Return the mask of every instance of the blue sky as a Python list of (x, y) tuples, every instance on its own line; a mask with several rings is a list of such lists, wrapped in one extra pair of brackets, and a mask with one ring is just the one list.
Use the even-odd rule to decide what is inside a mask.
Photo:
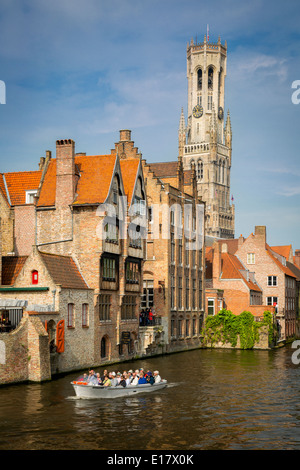
[(219, 35), (228, 45), (225, 112), (230, 109), (233, 135), (233, 156), (231, 178), (231, 188), (236, 208), (236, 236), (250, 234), (256, 225), (266, 225), (269, 245), (293, 244), (293, 249), (300, 248), (300, 167), (299, 142), (300, 106), (292, 103), (292, 82), (300, 79), (300, 4), (298, 0), (280, 1), (254, 0), (248, 3), (235, 0), (212, 1), (156, 0), (149, 2), (134, 0), (51, 0), (0, 0), (0, 79), (6, 84), (6, 105), (0, 105), (0, 150), (1, 172), (33, 170), (38, 168), (38, 160), (50, 149), (55, 157), (55, 140), (62, 138), (73, 138), (76, 143), (76, 151), (91, 154), (109, 153), (118, 139), (120, 129), (131, 129), (133, 139), (147, 161), (168, 161), (177, 159), (178, 145), (177, 135), (181, 108), (187, 109), (186, 46), (192, 37), (202, 41), (209, 23), (210, 42), (217, 41)]

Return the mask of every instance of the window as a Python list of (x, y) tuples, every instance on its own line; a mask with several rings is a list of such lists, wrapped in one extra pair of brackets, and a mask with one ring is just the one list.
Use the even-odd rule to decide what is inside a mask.
[(203, 164), (202, 160), (199, 160), (197, 166), (197, 179), (203, 179)]
[(32, 204), (34, 203), (34, 199), (37, 194), (37, 190), (34, 190), (30, 191), (26, 191), (26, 204)]
[(215, 313), (215, 304), (214, 299), (208, 299), (208, 315), (214, 315)]
[(208, 89), (211, 90), (213, 89), (213, 68), (211, 67), (209, 67), (208, 72)]
[(115, 224), (107, 223), (104, 228), (105, 233), (106, 233), (105, 237), (105, 241), (111, 243), (118, 243), (118, 228)]
[(144, 280), (143, 283), (143, 292), (141, 302), (141, 308), (143, 309), (153, 307), (154, 303), (153, 301), (154, 293), (153, 284), (153, 280)]
[(208, 110), (210, 110), (211, 112), (212, 108), (212, 95), (208, 95)]
[(189, 309), (190, 307), (189, 296), (190, 298), (190, 288), (189, 279), (190, 278), (186, 277), (186, 309)]
[(110, 295), (106, 294), (102, 294), (100, 295), (99, 296), (99, 301), (98, 299), (99, 305), (99, 320), (102, 321), (106, 321), (110, 320), (110, 311), (111, 299)]
[(87, 327), (88, 325), (88, 305), (89, 304), (85, 303), (83, 304), (82, 305), (82, 327)]
[(175, 308), (175, 276), (173, 275), (171, 275), (171, 308)]
[(267, 305), (271, 306), (275, 306), (278, 305), (278, 297), (270, 296), (271, 297), (267, 297)]
[(190, 336), (190, 323), (189, 319), (186, 319), (185, 328), (186, 326), (185, 331), (185, 336)]
[(267, 281), (267, 285), (270, 286), (277, 286), (277, 276), (268, 276)]
[(182, 265), (182, 261), (183, 261), (182, 257), (183, 249), (183, 242), (181, 237), (179, 240), (179, 244), (178, 259), (179, 264)]
[(192, 322), (192, 332), (193, 336), (196, 335), (196, 319), (197, 318), (193, 317)]
[(247, 264), (255, 264), (255, 253), (248, 253), (247, 256)]
[(179, 337), (183, 337), (183, 321), (181, 317), (178, 320), (178, 335)]
[(69, 328), (73, 328), (75, 326), (74, 323), (74, 305), (73, 303), (69, 303), (67, 307), (68, 311), (68, 326)]
[(146, 201), (137, 196), (135, 196), (134, 201), (134, 211), (135, 215), (139, 215), (144, 216), (146, 215)]
[(199, 278), (199, 308), (201, 311), (202, 307), (202, 289), (203, 291), (202, 286), (202, 278)]
[(139, 263), (137, 262), (126, 261), (126, 283), (134, 284), (138, 284), (139, 282)]
[(102, 276), (103, 280), (107, 281), (111, 281), (115, 282), (116, 280), (116, 260), (112, 258), (107, 258), (105, 257), (102, 259), (103, 263), (103, 269)]
[(174, 263), (175, 261), (175, 243), (174, 234), (175, 233), (171, 232), (171, 263)]
[(197, 80), (198, 90), (202, 90), (202, 71), (200, 68), (197, 73)]
[(175, 320), (172, 316), (171, 321), (171, 337), (174, 337), (175, 335)]
[(178, 308), (181, 309), (182, 307), (182, 277), (178, 277)]
[(125, 295), (123, 298), (121, 310), (121, 319), (124, 320), (128, 320), (135, 319), (136, 317), (135, 312), (136, 300), (136, 296), (129, 295)]
[(193, 283), (192, 300), (192, 307), (194, 311), (196, 308), (196, 279), (193, 279)]

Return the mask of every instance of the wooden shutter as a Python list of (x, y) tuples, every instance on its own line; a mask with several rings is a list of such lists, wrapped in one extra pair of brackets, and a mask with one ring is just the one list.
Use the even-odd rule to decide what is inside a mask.
[(64, 352), (64, 320), (60, 320), (57, 325), (56, 332), (56, 349), (58, 353), (60, 353)]

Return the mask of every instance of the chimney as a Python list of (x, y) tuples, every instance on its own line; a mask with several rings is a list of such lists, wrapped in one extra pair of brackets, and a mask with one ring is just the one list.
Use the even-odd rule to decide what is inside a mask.
[(56, 206), (58, 207), (70, 205), (73, 202), (75, 193), (75, 160), (74, 156), (75, 152), (75, 142), (69, 138), (64, 140), (57, 140), (56, 143)]
[(243, 245), (244, 241), (244, 238), (242, 234), (241, 234), (239, 238), (238, 239), (238, 248)]
[(295, 256), (294, 260), (295, 258), (294, 264), (298, 267), (300, 268), (300, 250), (298, 249), (296, 250), (295, 251)]
[(131, 141), (131, 130), (120, 130), (120, 141)]
[(266, 226), (255, 226), (255, 236), (262, 240), (265, 244), (266, 242)]
[(217, 242), (215, 242), (212, 247), (213, 249), (213, 258), (212, 269), (213, 273), (212, 276), (213, 280), (219, 280), (221, 272), (221, 247), (219, 243)]

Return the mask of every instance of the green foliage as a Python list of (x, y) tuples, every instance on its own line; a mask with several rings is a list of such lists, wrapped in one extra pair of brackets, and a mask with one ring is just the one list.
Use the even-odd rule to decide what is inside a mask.
[(207, 317), (202, 333), (204, 338), (203, 340), (204, 344), (209, 344), (213, 345), (218, 342), (226, 343), (230, 343), (233, 348), (237, 345), (238, 337), (240, 338), (240, 347), (243, 349), (252, 349), (259, 340), (259, 329), (263, 326), (268, 326), (269, 330), (269, 343), (273, 340), (274, 330), (272, 313), (268, 312), (264, 312), (263, 322), (256, 322), (254, 317), (251, 312), (245, 311), (238, 315), (234, 315), (230, 310), (223, 309), (216, 315)]

